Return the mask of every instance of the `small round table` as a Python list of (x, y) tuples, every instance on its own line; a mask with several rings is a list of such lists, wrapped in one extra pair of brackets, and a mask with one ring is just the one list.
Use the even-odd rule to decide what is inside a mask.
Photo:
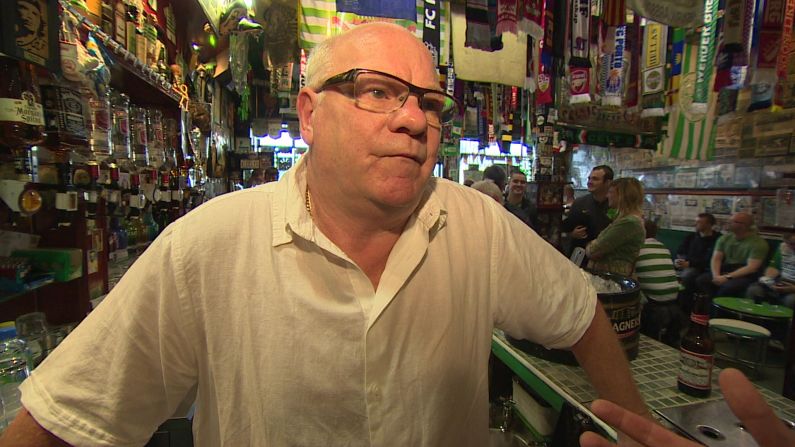
[(712, 300), (715, 308), (734, 315), (737, 319), (744, 320), (748, 319), (757, 320), (761, 322), (768, 322), (776, 324), (789, 323), (793, 316), (793, 310), (789, 307), (764, 303), (755, 303), (752, 299), (732, 297), (717, 297)]
[[(778, 333), (789, 334), (788, 328), (793, 316), (793, 309), (786, 306), (776, 305), (764, 302), (762, 303), (755, 303), (752, 299), (732, 297), (715, 297), (712, 301), (713, 305), (717, 311), (715, 316), (720, 317), (721, 313), (728, 314), (733, 318), (754, 323), (763, 327), (769, 330), (774, 334)], [(773, 331), (773, 327), (783, 329), (779, 332)], [(787, 335), (784, 335), (784, 339), (779, 341), (786, 343)]]

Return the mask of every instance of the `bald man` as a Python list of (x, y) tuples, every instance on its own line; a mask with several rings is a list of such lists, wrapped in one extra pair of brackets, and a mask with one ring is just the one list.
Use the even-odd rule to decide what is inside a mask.
[(745, 297), (747, 287), (756, 280), (769, 248), (767, 243), (757, 232), (751, 215), (745, 212), (738, 212), (731, 216), (729, 223), (729, 231), (717, 240), (710, 263), (710, 271), (702, 274), (695, 281), (700, 290), (713, 296), (726, 296)]
[(442, 126), (460, 112), (457, 101), (442, 91), (430, 53), (416, 36), (393, 24), (363, 25), (316, 46), (307, 64), (307, 86), (299, 92), (297, 103), (302, 139), (311, 147), (305, 156), (276, 182), (218, 197), (167, 227), (101, 304), (21, 386), (24, 410), (8, 430), (4, 443), (24, 445), (144, 445), (158, 425), (187, 401), (195, 401), (194, 437), (196, 446), (374, 445), (379, 446), (482, 446), (488, 444), (488, 361), (493, 327), (549, 347), (572, 349), (599, 393), (638, 414), (648, 416), (612, 327), (582, 272), (496, 202), (477, 191), (431, 175), (436, 164)]

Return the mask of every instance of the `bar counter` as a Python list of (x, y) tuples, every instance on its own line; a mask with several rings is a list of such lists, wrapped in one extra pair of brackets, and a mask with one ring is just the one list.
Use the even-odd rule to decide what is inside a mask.
[[(560, 411), (565, 400), (593, 417), (586, 405), (597, 398), (597, 394), (589, 382), (583, 369), (577, 366), (569, 366), (538, 358), (522, 351), (512, 345), (500, 330), (494, 330), (492, 338), (492, 352), (505, 364), (527, 385), (531, 388), (555, 410)], [(630, 364), (632, 374), (643, 397), (651, 410), (657, 410), (696, 403), (723, 399), (717, 380), (721, 368), (714, 367), (712, 393), (708, 398), (696, 398), (678, 391), (676, 381), (679, 365), (679, 351), (644, 335), (640, 335), (639, 355)], [(761, 393), (774, 410), (778, 416), (791, 421), (795, 420), (795, 402), (762, 387), (757, 386)], [(614, 434), (613, 430), (608, 430), (600, 420), (596, 422), (609, 433)]]

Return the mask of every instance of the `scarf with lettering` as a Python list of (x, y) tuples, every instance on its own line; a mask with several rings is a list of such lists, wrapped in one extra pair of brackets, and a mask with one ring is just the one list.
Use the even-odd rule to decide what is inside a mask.
[(440, 18), (442, 12), (437, 2), (423, 1), (423, 19), (422, 38), (423, 42), (429, 50), (434, 60), (434, 65), (440, 65), (439, 57), (441, 53), (440, 42), (440, 33), (441, 29)]
[(641, 104), (642, 109), (641, 114), (642, 118), (664, 116), (665, 96), (665, 70), (668, 26), (652, 21), (647, 21), (643, 36), (642, 67), (642, 82), (641, 89), (642, 93)]
[(570, 29), (571, 33), (570, 40), (569, 75), (569, 91), (570, 95), (569, 102), (573, 104), (590, 102), (590, 44), (590, 39), (591, 6), (589, 0), (573, 0), (570, 16)]
[(517, 0), (498, 0), (497, 5), (497, 13), (496, 34), (501, 34), (505, 32), (509, 32), (515, 34), (517, 33)]
[(610, 60), (609, 67), (604, 84), (604, 89), (602, 99), (602, 105), (621, 107), (625, 86), (625, 66), (624, 52), (626, 40), (626, 25), (622, 25), (615, 28), (614, 48)]
[(795, 17), (795, 0), (787, 0), (784, 12), (783, 26), (780, 46), (776, 63), (776, 72), (777, 82), (774, 97), (774, 109), (779, 110), (784, 107), (785, 86), (787, 83), (789, 63), (793, 46), (792, 36), (793, 24)]
[(706, 0), (704, 8), (704, 24), (701, 33), (696, 71), (696, 80), (695, 89), (693, 95), (693, 101), (690, 106), (692, 114), (704, 115), (707, 111), (710, 92), (710, 85), (713, 71), (715, 56), (715, 48), (717, 28), (718, 10), (718, 0)]

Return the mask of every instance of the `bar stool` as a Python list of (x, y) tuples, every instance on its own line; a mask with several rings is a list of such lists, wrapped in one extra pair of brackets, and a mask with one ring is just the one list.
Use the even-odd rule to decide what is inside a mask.
[[(731, 319), (716, 318), (709, 321), (710, 331), (714, 333), (721, 333), (727, 336), (733, 343), (733, 354), (715, 349), (716, 356), (748, 366), (753, 371), (755, 376), (760, 377), (760, 369), (765, 366), (767, 346), (771, 334), (769, 330), (761, 326), (741, 320)], [(756, 357), (748, 358), (742, 358), (740, 354), (740, 346), (743, 341), (748, 341)]]

